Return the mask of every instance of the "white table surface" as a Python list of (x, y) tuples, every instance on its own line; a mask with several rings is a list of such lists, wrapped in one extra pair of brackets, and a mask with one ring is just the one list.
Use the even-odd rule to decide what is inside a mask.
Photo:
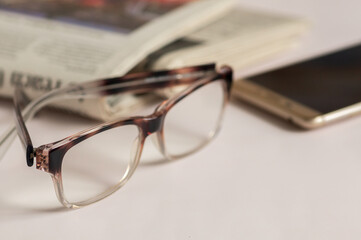
[[(140, 165), (133, 177), (121, 190), (99, 203), (77, 210), (63, 209), (57, 202), (50, 177), (46, 174), (26, 167), (19, 141), (13, 144), (0, 165), (0, 239), (208, 239), (361, 239), (361, 120), (360, 116), (316, 131), (301, 131), (277, 118), (242, 103), (232, 103), (226, 112), (223, 128), (218, 137), (203, 150), (183, 160), (164, 164), (148, 166)], [(300, 1), (280, 0), (240, 0), (241, 5), (306, 17), (315, 24), (299, 47), (262, 66), (263, 69), (292, 62), (361, 40), (361, 2), (357, 0), (304, 0)], [(0, 102), (0, 126), (2, 131), (12, 118), (10, 104)], [(34, 125), (40, 130), (48, 123), (39, 118)], [(63, 131), (60, 126), (55, 131)]]

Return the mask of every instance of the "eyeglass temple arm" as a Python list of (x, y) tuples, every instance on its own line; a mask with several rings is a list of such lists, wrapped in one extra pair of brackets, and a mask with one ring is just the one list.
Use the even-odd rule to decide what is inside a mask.
[[(32, 166), (34, 161), (34, 148), (25, 123), (39, 110), (53, 100), (59, 98), (71, 98), (100, 96), (104, 96), (126, 92), (149, 92), (155, 89), (170, 87), (192, 83), (211, 74), (216, 75), (215, 64), (209, 64), (200, 66), (184, 68), (173, 70), (134, 74), (124, 75), (126, 76), (94, 81), (52, 91), (35, 100), (30, 102), (22, 90), (18, 88), (15, 92), (14, 100), (16, 119), (16, 126), (10, 127), (7, 132), (3, 135), (0, 141), (0, 160), (16, 136), (16, 128), (22, 144), (26, 151), (27, 166)], [(22, 111), (21, 107), (25, 102), (29, 103)]]
[[(0, 160), (1, 160), (14, 140), (16, 136), (17, 131), (15, 130), (22, 131), (26, 131), (21, 134), (19, 134), (22, 144), (27, 152), (33, 152), (33, 149), (27, 148), (27, 146), (32, 146), (30, 138), (27, 130), (25, 126), (20, 126), (21, 124), (25, 124), (23, 120), (18, 119), (15, 123), (11, 124), (8, 128), (3, 134), (0, 139)], [(15, 108), (15, 113), (16, 117), (19, 116), (20, 107), (22, 105), (27, 105), (30, 101), (30, 99), (26, 96), (22, 90), (18, 89), (16, 89), (14, 95), (14, 101), (18, 102), (16, 103), (18, 104), (13, 104), (19, 106), (18, 108)], [(30, 140), (30, 143), (25, 142)]]
[(215, 64), (208, 64), (199, 66), (182, 68), (173, 70), (129, 74), (122, 77), (118, 77), (99, 80), (78, 85), (66, 92), (69, 95), (80, 95), (84, 97), (104, 96), (121, 93), (144, 93), (163, 88), (174, 87), (180, 85), (190, 84), (200, 79), (208, 76), (211, 74), (216, 75)]
[(14, 106), (16, 121), (16, 126), (19, 137), (21, 142), (25, 149), (27, 158), (27, 163), (28, 167), (33, 165), (34, 151), (33, 145), (28, 131), (25, 125), (25, 122), (28, 117), (26, 116), (29, 114), (23, 116), (20, 109), (29, 104), (30, 100), (23, 91), (22, 89), (18, 88), (15, 89), (14, 98)]

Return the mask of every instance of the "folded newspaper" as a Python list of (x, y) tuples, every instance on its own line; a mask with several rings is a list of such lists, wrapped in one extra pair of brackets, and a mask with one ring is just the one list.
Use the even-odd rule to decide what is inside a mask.
[[(0, 96), (11, 97), (15, 86), (20, 86), (26, 89), (30, 97), (35, 97), (49, 90), (84, 81), (125, 74), (133, 69), (142, 70), (164, 69), (213, 62), (232, 65), (237, 70), (282, 50), (294, 43), (294, 39), (303, 32), (307, 24), (302, 20), (257, 12), (234, 9), (235, 4), (233, 0), (216, 0), (182, 1), (130, 0), (122, 1), (100, 0), (95, 1), (37, 0), (30, 1), (24, 0), (11, 1), (7, 0), (0, 0)], [(130, 109), (142, 104), (136, 96), (129, 95), (115, 99), (98, 99), (82, 101), (65, 107), (90, 117), (106, 119), (127, 114)]]
[(288, 17), (263, 12), (251, 11), (244, 9), (234, 9), (229, 11), (223, 16), (198, 29), (192, 33), (181, 39), (166, 46), (150, 55), (143, 63), (142, 68), (153, 69), (175, 68), (190, 65), (205, 63), (211, 61), (232, 66), (236, 70), (243, 69), (250, 65), (263, 60), (294, 45), (296, 41), (300, 36), (308, 27), (308, 22), (302, 19)]

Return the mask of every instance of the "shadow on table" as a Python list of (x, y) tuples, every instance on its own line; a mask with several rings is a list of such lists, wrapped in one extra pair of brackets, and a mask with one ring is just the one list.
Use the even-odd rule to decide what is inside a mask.
[[(0, 224), (3, 222), (21, 218), (30, 218), (35, 216), (52, 214), (70, 210), (70, 209), (63, 207), (56, 197), (51, 177), (48, 174), (26, 166), (23, 161), (17, 161), (23, 158), (23, 153), (21, 152), (11, 159), (7, 158), (0, 166)], [(161, 156), (152, 155), (152, 157), (147, 158), (139, 164), (138, 168), (157, 166), (161, 164), (169, 163), (173, 161), (167, 161)], [(155, 148), (150, 143), (149, 149)], [(100, 178), (98, 182), (103, 182)], [(79, 172), (80, 175), (85, 173)]]

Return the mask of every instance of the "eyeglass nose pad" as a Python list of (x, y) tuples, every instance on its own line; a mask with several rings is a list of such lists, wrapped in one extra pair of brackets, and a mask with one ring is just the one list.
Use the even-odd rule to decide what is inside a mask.
[(150, 135), (151, 140), (155, 146), (159, 151), (159, 152), (165, 156), (165, 152), (164, 147), (162, 143), (162, 136), (160, 132), (157, 132), (157, 133)]

